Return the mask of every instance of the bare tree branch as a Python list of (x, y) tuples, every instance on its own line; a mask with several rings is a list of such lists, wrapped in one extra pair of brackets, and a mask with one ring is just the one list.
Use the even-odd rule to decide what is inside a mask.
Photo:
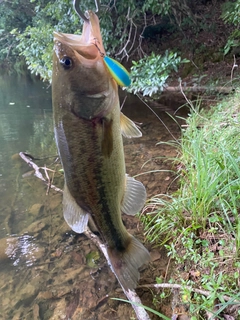
[[(142, 285), (138, 287), (150, 288), (154, 287), (155, 288), (160, 288), (179, 289), (186, 289), (192, 292), (200, 294), (206, 296), (210, 296), (211, 294), (211, 292), (206, 290), (196, 289), (198, 288), (193, 288), (189, 286), (185, 286), (177, 284), (163, 283), (159, 284), (152, 284)], [(227, 302), (231, 301), (231, 303), (235, 304), (240, 306), (240, 300), (235, 299), (232, 297), (225, 295), (221, 295), (222, 298)]]

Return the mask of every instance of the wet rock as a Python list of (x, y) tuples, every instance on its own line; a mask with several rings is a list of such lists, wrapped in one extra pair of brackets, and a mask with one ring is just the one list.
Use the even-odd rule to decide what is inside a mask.
[(60, 301), (57, 301), (56, 305), (55, 303), (55, 308), (53, 314), (49, 319), (50, 320), (65, 320), (65, 319), (67, 320), (66, 314), (65, 309), (66, 311), (66, 304), (65, 299), (61, 299)]
[(89, 271), (88, 270), (87, 271), (85, 266), (80, 266), (79, 268), (75, 269), (69, 268), (65, 270), (64, 269), (64, 274), (63, 272), (58, 274), (58, 279), (60, 283), (65, 283), (73, 279), (77, 279), (78, 277), (83, 278), (88, 276), (89, 275)]
[(35, 216), (36, 216), (41, 213), (42, 213), (42, 212), (44, 208), (43, 204), (35, 203), (37, 204), (32, 205), (30, 209), (29, 208), (29, 213)]
[(132, 307), (127, 304), (122, 304), (118, 306), (118, 315), (119, 319), (131, 319), (135, 314), (132, 308)]
[(2, 299), (1, 304), (2, 302), (2, 307), (5, 307), (10, 304), (10, 300), (7, 296), (6, 298)]
[(20, 311), (16, 313), (12, 319), (13, 320), (17, 320), (21, 319), (22, 312)]
[(5, 260), (9, 258), (7, 254), (6, 253), (6, 249), (8, 245), (7, 243), (7, 239), (6, 238), (2, 238), (1, 240), (0, 238), (0, 259), (1, 261)]
[(7, 260), (13, 256), (15, 252), (17, 247), (18, 239), (16, 238), (4, 238), (0, 239), (0, 261), (2, 261)]
[(74, 251), (71, 253), (71, 256), (74, 262), (79, 263), (79, 265), (81, 265), (85, 263), (85, 258), (80, 254)]
[(60, 248), (58, 248), (53, 252), (51, 253), (51, 257), (58, 258), (60, 258), (62, 256), (63, 252), (64, 251)]
[(51, 200), (49, 204), (49, 208), (50, 210), (54, 210), (59, 207), (61, 207), (62, 201), (62, 194), (55, 194), (55, 195), (51, 197)]
[(52, 294), (54, 298), (58, 298), (59, 299), (65, 296), (71, 292), (72, 288), (70, 288), (66, 286), (62, 287), (61, 289), (55, 290), (52, 291)]
[(76, 310), (79, 303), (79, 297), (80, 295), (79, 290), (75, 290), (70, 296), (68, 300), (68, 301), (66, 309), (66, 315), (67, 319), (71, 319)]
[(23, 230), (23, 233), (31, 233), (36, 234), (38, 233), (46, 227), (46, 223), (50, 220), (46, 218), (47, 219), (42, 219), (38, 221), (36, 221), (30, 224), (27, 228)]
[(36, 298), (36, 300), (47, 300), (52, 298), (53, 296), (52, 292), (48, 291), (43, 291), (39, 292), (39, 293)]
[(40, 319), (39, 310), (39, 305), (38, 304), (34, 304), (33, 311), (33, 320), (39, 320)]
[(15, 155), (14, 153), (11, 157), (11, 160), (15, 161), (19, 161), (20, 160), (22, 162), (21, 158), (17, 152)]
[(22, 178), (28, 178), (32, 176), (35, 172), (35, 170), (31, 170), (27, 172), (22, 175)]
[(20, 300), (29, 302), (30, 301), (34, 299), (36, 294), (36, 290), (35, 286), (34, 286), (30, 283), (29, 282), (26, 286), (19, 291)]
[(22, 160), (18, 153), (15, 154), (14, 153), (11, 157), (11, 161), (12, 160), (16, 169), (18, 169), (22, 168), (27, 167), (26, 163)]
[(44, 247), (40, 247), (39, 245), (36, 247), (35, 247), (32, 253), (33, 259), (36, 260), (34, 261), (39, 260), (44, 257), (45, 253), (45, 249)]
[(87, 320), (85, 319), (92, 320), (97, 320), (98, 318), (93, 314), (92, 314), (90, 310), (86, 308), (78, 307), (75, 312), (71, 319), (72, 320)]

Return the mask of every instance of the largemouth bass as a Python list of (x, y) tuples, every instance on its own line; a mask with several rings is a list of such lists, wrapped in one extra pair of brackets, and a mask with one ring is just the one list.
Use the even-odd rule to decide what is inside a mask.
[(89, 11), (89, 22), (84, 22), (82, 36), (54, 32), (53, 76), (52, 81), (52, 89), (55, 137), (64, 172), (65, 182), (63, 200), (63, 207), (64, 217), (69, 226), (77, 233), (85, 232), (89, 219), (93, 221), (108, 250), (111, 266), (122, 286), (126, 289), (132, 289), (136, 287), (139, 276), (138, 268), (149, 260), (149, 252), (138, 240), (128, 233), (122, 221), (121, 213), (135, 215), (143, 206), (146, 199), (146, 192), (143, 184), (126, 175), (122, 135), (129, 137), (136, 137), (142, 134), (134, 123), (120, 112), (118, 92), (118, 87), (103, 61), (104, 49), (102, 42), (98, 17), (93, 12)]

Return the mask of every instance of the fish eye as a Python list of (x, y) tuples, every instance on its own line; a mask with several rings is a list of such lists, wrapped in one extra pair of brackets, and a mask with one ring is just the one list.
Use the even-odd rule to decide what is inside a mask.
[(60, 62), (63, 66), (65, 69), (69, 69), (72, 65), (73, 64), (72, 59), (66, 56), (64, 57), (60, 60)]

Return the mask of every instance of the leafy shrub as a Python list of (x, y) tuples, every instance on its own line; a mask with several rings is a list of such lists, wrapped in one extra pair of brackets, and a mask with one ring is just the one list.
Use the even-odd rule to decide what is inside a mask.
[(139, 92), (145, 96), (147, 95), (151, 96), (156, 93), (162, 91), (170, 74), (170, 72), (174, 70), (176, 73), (178, 67), (181, 62), (186, 62), (186, 60), (182, 60), (176, 53), (166, 51), (164, 56), (156, 55), (153, 51), (150, 56), (147, 56), (142, 59), (138, 61), (132, 61), (133, 65), (131, 68), (131, 72), (132, 84), (127, 90), (135, 94)]
[(237, 28), (230, 34), (230, 35), (224, 48), (224, 53), (225, 55), (229, 53), (233, 47), (237, 47), (240, 46), (239, 38), (240, 36), (239, 25), (240, 27), (240, 0), (235, 1), (234, 3), (230, 2), (226, 2), (222, 7), (222, 16), (221, 16), (225, 23), (232, 24)]

